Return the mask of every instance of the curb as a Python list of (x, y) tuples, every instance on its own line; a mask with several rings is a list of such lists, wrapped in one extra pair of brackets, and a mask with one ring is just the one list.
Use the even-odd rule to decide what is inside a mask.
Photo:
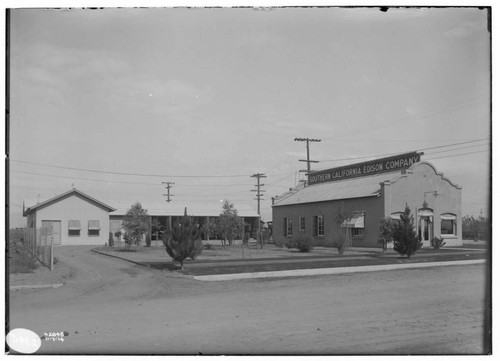
[(308, 276), (340, 274), (363, 272), (384, 271), (400, 269), (422, 268), (443, 266), (462, 265), (481, 264), (487, 261), (483, 259), (477, 260), (448, 261), (436, 262), (424, 262), (408, 264), (398, 264), (367, 266), (360, 266), (328, 268), (293, 270), (262, 272), (257, 272), (230, 274), (209, 275), (201, 276), (193, 276), (193, 279), (201, 281), (221, 281), (243, 279), (266, 278), (289, 277)]
[(92, 252), (109, 257), (118, 259), (130, 262), (134, 264), (149, 268), (149, 265), (136, 261), (135, 261), (122, 257), (107, 253), (91, 249)]
[(26, 285), (10, 286), (9, 289), (10, 290), (31, 289), (35, 289), (50, 288), (58, 288), (63, 286), (65, 284), (61, 283), (57, 283), (57, 284), (36, 285)]

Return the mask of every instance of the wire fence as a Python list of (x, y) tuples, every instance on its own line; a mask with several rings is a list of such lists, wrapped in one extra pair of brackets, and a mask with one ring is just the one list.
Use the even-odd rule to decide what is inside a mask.
[(49, 227), (33, 228), (24, 228), (24, 245), (27, 250), (42, 264), (47, 267), (52, 271), (54, 262), (53, 241), (54, 240), (52, 227), (50, 225)]

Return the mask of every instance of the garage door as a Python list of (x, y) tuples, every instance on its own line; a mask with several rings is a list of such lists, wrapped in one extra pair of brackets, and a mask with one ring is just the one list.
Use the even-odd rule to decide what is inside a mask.
[(52, 239), (53, 245), (61, 245), (61, 221), (59, 220), (42, 220), (42, 229), (41, 233), (42, 241), (45, 241), (44, 237), (46, 237), (48, 244)]

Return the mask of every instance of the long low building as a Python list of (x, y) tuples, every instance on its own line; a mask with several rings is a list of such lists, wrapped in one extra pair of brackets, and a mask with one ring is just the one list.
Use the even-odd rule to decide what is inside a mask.
[[(158, 203), (150, 204), (146, 203), (141, 205), (147, 212), (150, 218), (151, 230), (151, 238), (152, 242), (158, 242), (162, 241), (161, 229), (154, 226), (156, 224), (160, 225), (164, 228), (171, 226), (176, 220), (184, 215), (184, 210), (187, 209), (187, 215), (194, 217), (195, 222), (201, 225), (206, 225), (211, 220), (218, 218), (222, 212), (222, 204), (218, 202), (201, 204), (199, 203), (191, 204), (187, 204), (183, 202), (173, 201), (159, 204)], [(235, 207), (239, 215), (245, 223), (245, 233), (252, 237), (256, 237), (256, 233), (258, 228), (259, 216), (257, 212), (247, 205), (241, 204)], [(121, 230), (123, 220), (132, 203), (128, 206), (120, 208), (110, 213), (110, 230), (114, 236), (117, 230)], [(207, 233), (202, 233), (202, 239), (209, 240), (211, 236)], [(212, 235), (212, 238), (217, 238), (217, 235)], [(115, 242), (120, 240), (115, 237)]]
[[(116, 231), (121, 230), (123, 220), (127, 211), (135, 201), (125, 202), (119, 202), (127, 205), (117, 209), (74, 188), (73, 189), (23, 210), (23, 216), (27, 218), (27, 237), (40, 243), (48, 242), (57, 245), (105, 245), (109, 240), (110, 232), (116, 242), (122, 239), (115, 236)], [(201, 225), (208, 223), (211, 219), (219, 217), (222, 212), (222, 204), (218, 202), (201, 204), (186, 204), (182, 202), (170, 202), (172, 203), (141, 204), (148, 213), (151, 241), (161, 242), (160, 229), (154, 227), (155, 223), (166, 227), (185, 214), (183, 209), (187, 208), (188, 215), (193, 217)], [(260, 215), (250, 207), (239, 204), (235, 206), (239, 215), (246, 224), (245, 231), (249, 236), (254, 237), (259, 224)], [(208, 240), (210, 235), (206, 233), (202, 236)]]
[[(380, 220), (387, 217), (398, 219), (407, 205), (411, 210), (417, 231), (425, 247), (429, 247), (432, 237), (442, 237), (448, 246), (462, 246), (462, 234), (461, 187), (447, 178), (430, 163), (420, 160), (422, 153), (413, 152), (356, 164), (313, 172), (308, 176), (308, 184), (299, 186), (273, 199), (273, 237), (283, 241), (296, 237), (310, 237), (316, 245), (333, 246), (340, 239), (341, 235), (348, 235), (352, 246), (365, 247), (378, 247), (379, 229)], [(339, 223), (339, 215), (344, 215), (344, 220)]]

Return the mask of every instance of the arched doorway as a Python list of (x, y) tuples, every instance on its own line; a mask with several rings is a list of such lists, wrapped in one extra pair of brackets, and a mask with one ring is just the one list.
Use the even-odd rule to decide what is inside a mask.
[(434, 235), (433, 222), (434, 214), (432, 209), (428, 208), (420, 208), (417, 213), (418, 217), (418, 234), (423, 244), (423, 247), (430, 247), (430, 242)]

